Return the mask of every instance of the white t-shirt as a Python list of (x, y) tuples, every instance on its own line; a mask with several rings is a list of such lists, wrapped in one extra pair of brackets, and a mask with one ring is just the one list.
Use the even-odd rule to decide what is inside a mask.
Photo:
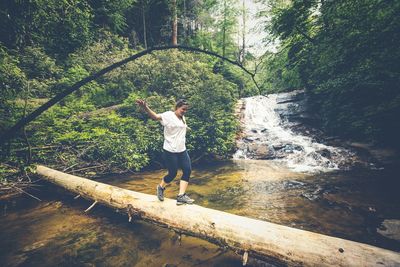
[(160, 114), (161, 118), (161, 123), (164, 127), (164, 141), (163, 148), (170, 152), (177, 153), (182, 152), (186, 150), (185, 142), (187, 138), (185, 138), (187, 127), (183, 120), (179, 119), (173, 111), (168, 111)]

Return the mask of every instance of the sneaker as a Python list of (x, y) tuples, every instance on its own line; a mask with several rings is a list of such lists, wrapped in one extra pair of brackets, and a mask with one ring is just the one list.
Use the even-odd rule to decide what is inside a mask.
[(157, 192), (156, 194), (158, 198), (160, 201), (164, 201), (164, 192), (165, 188), (164, 188), (159, 185), (157, 185)]
[(192, 199), (191, 199), (186, 193), (182, 195), (178, 195), (177, 198), (177, 203), (176, 203), (177, 205), (188, 204), (193, 204), (194, 200)]

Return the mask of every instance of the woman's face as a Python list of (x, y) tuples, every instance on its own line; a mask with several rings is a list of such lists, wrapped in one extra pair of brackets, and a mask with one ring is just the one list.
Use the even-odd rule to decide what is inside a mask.
[(177, 115), (181, 117), (185, 115), (185, 114), (189, 108), (189, 106), (188, 105), (184, 105), (180, 107), (175, 110), (175, 112)]

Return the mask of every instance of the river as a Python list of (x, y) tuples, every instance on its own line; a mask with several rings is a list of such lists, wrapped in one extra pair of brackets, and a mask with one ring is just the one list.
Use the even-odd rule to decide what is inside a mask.
[[(315, 153), (322, 151), (322, 156), (331, 154), (327, 150), (338, 151), (338, 155), (348, 155), (352, 152), (342, 148), (326, 147), (319, 149), (320, 145), (312, 144), (316, 149), (305, 148), (303, 137), (294, 137), (301, 145), (293, 141), (291, 134), (274, 133), (273, 127), (283, 125), (280, 121), (274, 126), (269, 126), (269, 135), (264, 131), (265, 125), (247, 127), (248, 133), (243, 137), (244, 151), (237, 153), (236, 159), (212, 164), (195, 166), (188, 192), (198, 205), (301, 229), (356, 241), (400, 252), (400, 202), (398, 168), (394, 164), (377, 169), (367, 165), (354, 168), (341, 168), (335, 157), (328, 157), (317, 162), (300, 160), (298, 155), (320, 159)], [(194, 237), (184, 236), (180, 239), (173, 231), (141, 221), (128, 222), (127, 215), (99, 205), (95, 206), (89, 213), (84, 213), (90, 202), (80, 198), (75, 200), (73, 195), (61, 189), (43, 182), (40, 187), (32, 188), (31, 193), (40, 198), (41, 202), (24, 195), (17, 198), (1, 201), (0, 259), (1, 266), (242, 266), (241, 257), (233, 252)], [(126, 175), (102, 177), (98, 181), (153, 195), (160, 178), (166, 173), (163, 169)], [(284, 138), (276, 142), (274, 153), (286, 153), (290, 160), (281, 156), (269, 159), (249, 159), (249, 144), (258, 141), (270, 144), (280, 136)], [(166, 188), (166, 197), (174, 199), (178, 191), (178, 179)], [(250, 255), (249, 266), (274, 266), (269, 263), (255, 260)], [(250, 137), (252, 133), (263, 135)]]

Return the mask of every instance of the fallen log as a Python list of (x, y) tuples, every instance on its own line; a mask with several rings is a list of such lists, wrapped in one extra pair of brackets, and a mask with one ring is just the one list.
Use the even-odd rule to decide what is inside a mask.
[(130, 219), (134, 216), (173, 229), (178, 232), (201, 238), (224, 247), (228, 247), (244, 256), (244, 262), (250, 256), (280, 264), (294, 266), (400, 266), (400, 253), (364, 244), (302, 230), (292, 228), (211, 209), (195, 205), (187, 205), (177, 206), (175, 201), (170, 199), (160, 202), (155, 196), (124, 189), (114, 186), (67, 174), (39, 165), (36, 172), (47, 180), (78, 194), (83, 197), (113, 208), (126, 210)]

